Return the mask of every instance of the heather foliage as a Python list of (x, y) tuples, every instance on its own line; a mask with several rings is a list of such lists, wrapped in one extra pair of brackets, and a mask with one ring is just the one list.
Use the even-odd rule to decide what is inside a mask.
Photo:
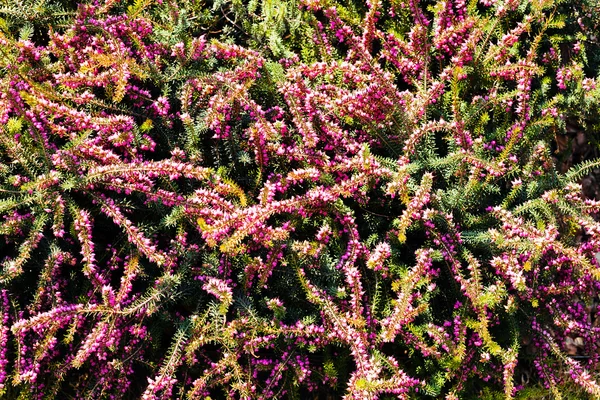
[[(326, 398), (538, 398), (547, 394), (600, 398), (597, 300), (600, 287), (598, 200), (583, 197), (579, 180), (600, 163), (594, 160), (560, 171), (556, 142), (569, 120), (593, 132), (598, 126), (600, 91), (596, 6), (582, 2), (489, 0), (475, 1), (236, 1), (149, 0), (92, 2), (75, 7), (70, 1), (0, 2), (0, 256), (0, 394), (9, 398)], [(579, 358), (568, 350), (574, 336), (578, 339)]]

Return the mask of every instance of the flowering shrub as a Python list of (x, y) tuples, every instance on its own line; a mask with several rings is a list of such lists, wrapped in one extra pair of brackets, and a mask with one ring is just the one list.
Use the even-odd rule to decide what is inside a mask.
[[(545, 1), (336, 2), (328, 1), (196, 4), (190, 1), (113, 1), (80, 4), (76, 10), (57, 1), (43, 11), (28, 2), (19, 9), (1, 8), (0, 39), (0, 178), (1, 248), (0, 293), (0, 393), (9, 398), (298, 398), (331, 396), (352, 399), (399, 398), (538, 398), (547, 392), (600, 398), (597, 295), (600, 288), (600, 225), (596, 220), (600, 201), (583, 197), (579, 180), (600, 164), (592, 159), (562, 172), (556, 143), (569, 118), (592, 129), (596, 124), (600, 94), (596, 60), (587, 54), (598, 54), (594, 5)], [(582, 12), (577, 24), (567, 23), (564, 16)], [(26, 16), (29, 9), (39, 14), (35, 23)]]

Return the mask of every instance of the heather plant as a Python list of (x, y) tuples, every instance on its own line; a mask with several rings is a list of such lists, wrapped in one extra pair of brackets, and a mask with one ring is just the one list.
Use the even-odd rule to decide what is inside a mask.
[(74, 6), (68, 2), (7, 4), (0, 8), (0, 215), (1, 248), (0, 293), (0, 393), (7, 398), (350, 398), (482, 398), (599, 397), (598, 309), (600, 233), (598, 200), (583, 197), (579, 181), (600, 162), (592, 159), (562, 172), (556, 139), (571, 119), (592, 130), (597, 126), (598, 101), (596, 17), (592, 3), (542, 1), (338, 2), (331, 1), (199, 2), (138, 0), (95, 2)]

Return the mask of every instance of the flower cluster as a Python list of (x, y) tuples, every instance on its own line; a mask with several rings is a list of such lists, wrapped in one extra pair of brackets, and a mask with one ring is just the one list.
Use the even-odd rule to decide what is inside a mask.
[(580, 179), (600, 165), (595, 159), (571, 167), (563, 162), (570, 150), (560, 139), (568, 124), (596, 126), (600, 117), (599, 44), (593, 33), (600, 21), (587, 2), (579, 11), (577, 2), (458, 0), (387, 2), (296, 1), (238, 2), (204, 9), (187, 1), (89, 1), (70, 10), (63, 0), (49, 0), (42, 5), (0, 9), (0, 236), (0, 396), (43, 398), (286, 398), (468, 398), (481, 391), (482, 381), (491, 397), (514, 398), (519, 391), (546, 390), (554, 394), (598, 396), (600, 313), (600, 201), (584, 196)]

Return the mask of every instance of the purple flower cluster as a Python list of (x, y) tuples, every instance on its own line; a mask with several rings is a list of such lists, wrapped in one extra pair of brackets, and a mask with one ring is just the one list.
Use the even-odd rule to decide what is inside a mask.
[[(597, 398), (600, 270), (600, 201), (584, 197), (578, 179), (599, 165), (595, 160), (559, 173), (556, 138), (576, 103), (593, 119), (600, 100), (597, 78), (590, 76), (583, 30), (567, 35), (560, 51), (554, 30), (568, 29), (560, 22), (548, 2), (484, 1), (476, 5), (460, 0), (439, 1), (433, 6), (413, 0), (387, 8), (375, 0), (355, 9), (318, 1), (302, 1), (298, 32), (279, 36), (274, 27), (269, 41), (286, 49), (286, 58), (276, 59), (255, 40), (241, 39), (259, 31), (248, 28), (259, 15), (245, 5), (200, 12), (177, 2), (94, 2), (80, 5), (71, 19), (38, 38), (0, 34), (0, 49), (4, 58), (0, 75), (0, 257), (0, 394), (27, 393), (33, 398), (206, 398), (212, 396), (265, 399), (336, 396), (348, 399), (444, 397), (448, 400), (471, 395), (482, 384), (509, 399), (524, 387), (517, 378), (523, 371), (555, 394), (575, 387)], [(246, 11), (248, 26), (229, 16)], [(223, 13), (211, 28), (205, 28), (214, 12)]]

